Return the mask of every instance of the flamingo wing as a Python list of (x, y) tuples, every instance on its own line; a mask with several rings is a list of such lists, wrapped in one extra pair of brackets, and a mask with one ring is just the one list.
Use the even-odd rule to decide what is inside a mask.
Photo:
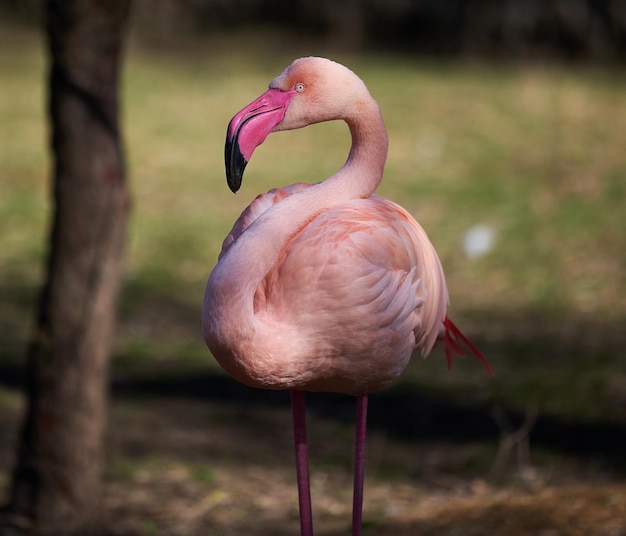
[(413, 350), (418, 346), (426, 356), (435, 344), (444, 317), (448, 298), (442, 269), (434, 249), (422, 229), (406, 211), (396, 204), (377, 196), (366, 199), (357, 199), (342, 203), (317, 216), (288, 243), (281, 257), (265, 279), (255, 297), (255, 311), (266, 318), (270, 316), (300, 333), (299, 348), (309, 348), (310, 359), (319, 361), (318, 376), (326, 378), (337, 378), (337, 390), (372, 391), (385, 387), (398, 377), (407, 364)]

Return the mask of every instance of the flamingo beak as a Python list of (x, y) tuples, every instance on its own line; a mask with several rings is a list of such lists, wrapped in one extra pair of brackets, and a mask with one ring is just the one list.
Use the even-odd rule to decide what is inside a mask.
[(225, 147), (225, 162), (227, 182), (230, 189), (236, 194), (241, 185), (244, 170), (254, 151), (284, 118), (287, 107), (295, 92), (271, 88), (254, 101), (244, 108), (233, 117), (228, 126)]

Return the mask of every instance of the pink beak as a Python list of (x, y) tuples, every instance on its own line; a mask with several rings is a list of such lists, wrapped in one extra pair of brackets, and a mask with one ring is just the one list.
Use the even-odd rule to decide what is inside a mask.
[(283, 91), (279, 89), (270, 89), (235, 115), (228, 125), (225, 148), (225, 161), (227, 180), (228, 185), (233, 192), (237, 192), (241, 185), (244, 170), (254, 151), (283, 119), (288, 105), (296, 91)]

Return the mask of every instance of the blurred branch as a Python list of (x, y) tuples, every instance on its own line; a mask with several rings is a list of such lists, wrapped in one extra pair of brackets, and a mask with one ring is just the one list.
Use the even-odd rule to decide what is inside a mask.
[(517, 456), (517, 463), (522, 475), (526, 468), (532, 467), (530, 460), (530, 449), (529, 445), (530, 433), (538, 418), (538, 410), (536, 405), (529, 405), (526, 410), (524, 420), (518, 429), (514, 429), (513, 425), (506, 413), (501, 407), (495, 407), (492, 412), (492, 417), (500, 430), (500, 442), (498, 452), (490, 472), (490, 479), (495, 482), (499, 482), (502, 478), (506, 467), (511, 457), (514, 449)]

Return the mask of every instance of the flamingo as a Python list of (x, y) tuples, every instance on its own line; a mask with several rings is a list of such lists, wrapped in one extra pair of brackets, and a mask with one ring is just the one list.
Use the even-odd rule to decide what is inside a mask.
[(294, 129), (325, 121), (340, 120), (347, 122), (353, 142), (346, 163), (328, 179), (313, 185), (298, 183), (261, 194), (245, 209), (225, 239), (217, 263), (208, 280), (203, 303), (202, 320), (205, 342), (220, 366), (235, 379), (254, 388), (291, 390), (301, 535), (313, 535), (305, 414), (304, 391), (340, 392), (357, 397), (352, 528), (354, 536), (361, 534), (366, 424), (368, 395), (389, 386), (400, 376), (416, 348), (425, 358), (439, 339), (443, 341), (449, 368), (455, 355), (470, 351), (494, 374), (487, 360), (447, 317), (448, 293), (441, 263), (424, 230), (407, 211), (395, 203), (373, 193), (381, 181), (388, 149), (388, 138), (379, 107), (360, 78), (345, 66), (322, 57), (298, 58), (270, 83), (268, 90), (234, 116), (227, 129), (225, 156), (227, 183), (234, 193), (240, 188), (244, 170), (256, 147), (272, 132)]

